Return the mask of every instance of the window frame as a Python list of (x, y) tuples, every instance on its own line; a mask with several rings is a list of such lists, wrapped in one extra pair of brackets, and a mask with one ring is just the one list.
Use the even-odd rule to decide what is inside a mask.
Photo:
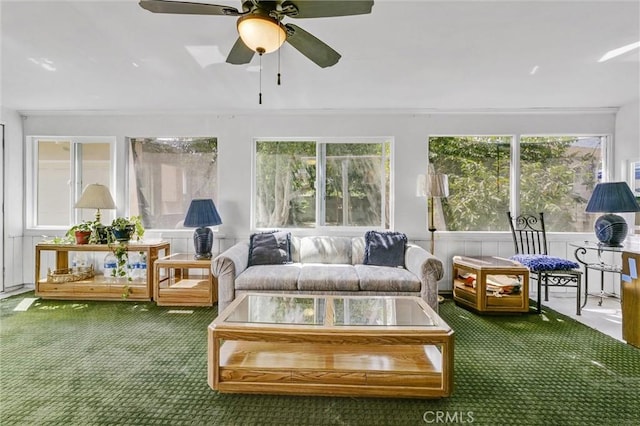
[[(25, 228), (34, 230), (45, 229), (63, 230), (78, 222), (80, 217), (80, 212), (73, 207), (81, 195), (86, 184), (82, 181), (82, 167), (81, 148), (83, 144), (108, 144), (111, 161), (109, 167), (109, 184), (113, 199), (117, 201), (118, 193), (116, 178), (117, 155), (116, 144), (118, 139), (114, 136), (70, 136), (48, 135), (30, 135), (25, 137), (27, 142), (25, 146), (26, 150), (25, 203)], [(38, 202), (37, 198), (39, 171), (38, 167), (39, 159), (37, 143), (47, 140), (58, 140), (70, 143), (70, 188), (69, 223), (65, 225), (49, 225), (37, 223)]]
[[(280, 228), (301, 234), (318, 232), (336, 234), (346, 234), (359, 233), (373, 229), (383, 231), (394, 231), (394, 178), (394, 161), (395, 141), (393, 136), (373, 136), (367, 137), (362, 136), (358, 137), (256, 137), (252, 138), (250, 201), (250, 232), (260, 232), (274, 229), (274, 227), (256, 227), (255, 207), (257, 200), (256, 194), (257, 186), (256, 180), (257, 166), (257, 142), (298, 142), (303, 141), (316, 143), (316, 179), (315, 183), (316, 191), (315, 207), (316, 221), (315, 226), (307, 228), (292, 227)], [(389, 143), (389, 154), (388, 159), (383, 149), (383, 162), (389, 161), (389, 213), (387, 218), (385, 209), (386, 195), (384, 190), (382, 196), (382, 226), (330, 226), (319, 223), (324, 223), (326, 191), (326, 181), (325, 177), (326, 167), (326, 145), (331, 144), (385, 144)], [(388, 230), (383, 226), (386, 220), (389, 224)], [(386, 182), (381, 186), (386, 188)]]
[[(427, 166), (430, 171), (432, 166), (429, 160), (430, 152), (429, 142), (431, 138), (444, 137), (507, 137), (511, 138), (510, 156), (509, 189), (509, 206), (510, 210), (514, 216), (520, 214), (520, 201), (518, 196), (520, 189), (521, 163), (520, 159), (521, 147), (521, 138), (534, 137), (598, 137), (602, 139), (601, 153), (602, 169), (602, 182), (608, 182), (612, 180), (613, 160), (613, 146), (614, 142), (613, 135), (608, 133), (560, 132), (543, 132), (539, 133), (531, 132), (521, 132), (507, 133), (497, 132), (493, 133), (487, 132), (468, 132), (464, 133), (445, 133), (429, 134), (427, 137)], [(448, 230), (439, 232), (462, 233), (488, 233), (499, 232), (503, 233), (507, 231), (484, 231), (480, 230), (466, 231), (451, 231)], [(556, 231), (551, 233), (568, 234), (576, 234), (573, 231), (567, 232)]]

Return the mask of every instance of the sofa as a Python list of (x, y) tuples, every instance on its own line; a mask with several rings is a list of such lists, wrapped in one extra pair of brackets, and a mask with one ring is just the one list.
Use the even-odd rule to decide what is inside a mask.
[(415, 244), (406, 243), (400, 253), (402, 266), (382, 266), (367, 264), (368, 247), (366, 237), (320, 236), (310, 236), (298, 237), (289, 235), (288, 257), (285, 261), (272, 264), (249, 264), (253, 240), (237, 243), (213, 259), (211, 267), (218, 284), (218, 312), (222, 312), (238, 295), (244, 292), (265, 292), (299, 294), (371, 295), (408, 295), (420, 297), (437, 312), (438, 281), (444, 277), (443, 264), (439, 259)]

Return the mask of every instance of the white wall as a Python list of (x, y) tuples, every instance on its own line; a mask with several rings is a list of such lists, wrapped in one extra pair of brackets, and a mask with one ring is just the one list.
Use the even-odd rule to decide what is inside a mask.
[[(5, 163), (3, 167), (5, 179), (4, 183), (5, 195), (5, 212), (2, 219), (4, 224), (4, 259), (5, 273), (3, 285), (3, 290), (29, 281), (33, 273), (24, 276), (23, 235), (23, 187), (24, 179), (23, 156), (23, 143), (22, 120), (18, 112), (6, 109), (2, 109), (2, 120), (5, 125)], [(32, 249), (29, 257), (34, 258)]]
[(615, 129), (615, 140), (616, 140), (614, 152), (615, 166), (617, 172), (615, 176), (615, 180), (627, 180), (628, 176), (628, 161), (640, 161), (640, 103), (636, 102), (624, 106), (619, 110), (616, 116)]
[[(220, 247), (225, 248), (238, 239), (247, 238), (250, 233), (249, 212), (250, 208), (252, 139), (256, 137), (339, 136), (393, 136), (395, 140), (394, 162), (395, 168), (395, 229), (407, 233), (410, 239), (428, 248), (426, 221), (426, 201), (415, 196), (416, 176), (425, 171), (427, 163), (427, 137), (431, 135), (454, 134), (613, 134), (619, 129), (629, 136), (617, 139), (615, 153), (625, 152), (634, 141), (629, 129), (638, 127), (637, 104), (634, 118), (632, 107), (616, 119), (615, 110), (555, 112), (479, 113), (449, 113), (417, 114), (392, 112), (371, 114), (326, 112), (314, 113), (264, 113), (225, 115), (204, 114), (144, 115), (105, 115), (85, 114), (71, 115), (31, 114), (24, 120), (24, 135), (116, 136), (119, 145), (124, 146), (126, 136), (217, 136), (219, 146), (219, 193), (217, 203), (224, 224), (219, 228), (225, 239)], [(510, 235), (505, 233), (471, 233), (437, 232), (436, 253), (446, 264), (447, 277), (441, 284), (441, 289), (450, 289), (449, 274), (452, 256), (458, 254), (489, 254), (510, 255), (512, 250)], [(24, 275), (28, 283), (33, 281), (33, 246), (40, 240), (39, 233), (26, 231)], [(172, 239), (172, 252), (190, 250), (191, 230), (168, 234)], [(585, 236), (559, 235), (552, 244), (552, 250), (561, 255), (572, 254), (566, 243)], [(118, 170), (123, 171), (123, 155), (118, 160)], [(124, 178), (118, 184), (120, 191), (124, 185)], [(22, 201), (16, 193), (15, 204)], [(121, 206), (123, 200), (119, 198), (116, 202)]]

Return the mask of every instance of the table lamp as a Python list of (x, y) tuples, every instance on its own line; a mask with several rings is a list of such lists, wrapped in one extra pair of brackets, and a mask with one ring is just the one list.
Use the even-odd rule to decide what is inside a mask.
[(108, 187), (97, 183), (88, 185), (83, 192), (80, 198), (75, 205), (75, 208), (93, 208), (97, 209), (95, 216), (96, 222), (100, 224), (101, 216), (100, 209), (115, 209), (116, 207)]
[(602, 245), (612, 247), (620, 247), (627, 236), (628, 231), (628, 227), (624, 218), (613, 213), (632, 212), (636, 212), (640, 211), (640, 207), (629, 187), (626, 182), (608, 182), (597, 184), (586, 207), (586, 212), (593, 213), (605, 213), (596, 219), (594, 226), (596, 236)]
[(204, 259), (211, 259), (212, 255), (211, 251), (213, 243), (213, 231), (208, 227), (223, 224), (215, 206), (213, 200), (209, 199), (194, 199), (191, 202), (183, 224), (184, 227), (193, 227), (197, 228), (194, 232), (193, 236), (195, 255), (195, 259), (199, 260)]

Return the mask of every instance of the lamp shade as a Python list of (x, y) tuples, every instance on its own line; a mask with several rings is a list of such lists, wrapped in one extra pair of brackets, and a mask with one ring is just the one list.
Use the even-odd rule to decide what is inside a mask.
[(436, 198), (445, 198), (449, 196), (448, 177), (446, 174), (428, 174), (427, 177), (427, 183), (426, 187), (427, 195), (428, 196)]
[(286, 33), (282, 26), (278, 21), (271, 17), (258, 14), (250, 14), (240, 18), (237, 23), (237, 29), (241, 39), (248, 48), (260, 54), (266, 53), (270, 53), (279, 49), (286, 39)]
[(197, 228), (194, 232), (193, 238), (194, 244), (195, 258), (199, 260), (211, 259), (212, 255), (211, 251), (213, 244), (213, 233), (209, 227), (223, 223), (212, 200), (210, 199), (194, 199), (191, 203), (183, 224), (186, 227), (193, 227)]
[(595, 234), (602, 245), (609, 246), (621, 246), (626, 237), (628, 230), (628, 226), (624, 218), (613, 213), (632, 212), (640, 211), (640, 207), (634, 197), (629, 187), (626, 182), (607, 182), (597, 184), (587, 205), (586, 212), (595, 213), (595, 212), (606, 213), (596, 219), (594, 226)]
[(91, 184), (86, 187), (77, 203), (75, 205), (76, 208), (85, 208), (108, 209), (115, 209), (116, 207), (108, 187), (97, 183), (95, 184)]
[(626, 182), (607, 182), (597, 184), (586, 207), (586, 212), (593, 213), (597, 212), (608, 213), (635, 212), (640, 211), (640, 207), (629, 187)]
[(210, 199), (193, 199), (187, 212), (183, 225), (186, 227), (204, 227), (222, 224), (222, 221), (212, 200)]
[(100, 223), (101, 217), (100, 209), (115, 209), (116, 207), (108, 187), (97, 183), (88, 185), (83, 192), (80, 198), (75, 204), (75, 208), (95, 208), (96, 210), (95, 218), (96, 222)]

